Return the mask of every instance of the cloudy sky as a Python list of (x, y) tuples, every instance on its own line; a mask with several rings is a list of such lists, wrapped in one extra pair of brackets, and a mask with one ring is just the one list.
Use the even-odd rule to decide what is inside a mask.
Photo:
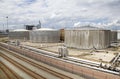
[(120, 29), (120, 0), (0, 0), (0, 29), (5, 29), (7, 20), (6, 16), (8, 16), (8, 19), (9, 29), (22, 28), (23, 28), (23, 25), (28, 24), (38, 24), (39, 19), (40, 20), (42, 24), (43, 27), (57, 28), (72, 27), (87, 25), (90, 25), (103, 28)]

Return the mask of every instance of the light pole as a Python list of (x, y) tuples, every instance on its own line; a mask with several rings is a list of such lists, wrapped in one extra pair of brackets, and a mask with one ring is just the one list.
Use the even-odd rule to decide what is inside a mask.
[(5, 33), (4, 27), (4, 23), (3, 26), (3, 32)]
[(8, 16), (6, 16), (7, 22), (7, 30), (6, 30), (8, 34), (8, 50), (9, 48), (9, 33), (8, 22)]
[(6, 16), (7, 22), (7, 31), (8, 29), (8, 16)]

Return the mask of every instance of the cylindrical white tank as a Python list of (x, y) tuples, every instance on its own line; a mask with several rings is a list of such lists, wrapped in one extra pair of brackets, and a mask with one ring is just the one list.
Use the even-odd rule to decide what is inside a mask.
[(110, 46), (110, 30), (105, 30), (97, 28), (91, 27), (80, 27), (80, 28), (68, 30), (65, 30), (65, 45), (68, 47), (76, 48), (81, 49), (94, 49), (92, 48), (99, 49), (106, 48)]
[(30, 31), (30, 41), (33, 42), (45, 43), (49, 43), (58, 42), (60, 41), (60, 32), (58, 30), (46, 28), (41, 28), (36, 30)]
[(29, 31), (24, 29), (15, 29), (17, 30), (10, 31), (9, 34), (9, 38), (12, 40), (16, 39), (17, 40), (25, 40), (23, 41), (28, 40), (29, 40)]

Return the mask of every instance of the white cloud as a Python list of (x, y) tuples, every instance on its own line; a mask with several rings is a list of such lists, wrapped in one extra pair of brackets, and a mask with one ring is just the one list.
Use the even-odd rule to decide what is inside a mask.
[[(0, 3), (0, 25), (6, 25), (6, 16), (9, 16), (9, 27), (13, 28), (12, 27), (13, 25), (20, 28), (22, 27), (19, 27), (25, 24), (37, 24), (39, 19), (40, 20), (41, 20), (43, 26), (50, 27), (67, 27), (74, 26), (74, 23), (78, 23), (77, 22), (84, 25), (87, 24), (96, 25), (100, 27), (106, 26), (104, 27), (116, 25), (119, 26), (119, 23), (114, 23), (115, 20), (120, 20), (120, 4), (119, 6), (120, 2), (119, 0), (68, 0), (70, 1), (66, 0), (1, 0)], [(62, 24), (63, 23), (65, 24)]]
[(75, 23), (74, 22), (74, 27), (79, 27), (81, 23), (79, 22)]
[(91, 26), (102, 28), (107, 29), (108, 29), (112, 30), (110, 29), (115, 30), (120, 30), (120, 20), (113, 20), (113, 21), (106, 23), (102, 23), (98, 22), (100, 23), (88, 22), (78, 22), (74, 23), (74, 27), (78, 27), (90, 25)]

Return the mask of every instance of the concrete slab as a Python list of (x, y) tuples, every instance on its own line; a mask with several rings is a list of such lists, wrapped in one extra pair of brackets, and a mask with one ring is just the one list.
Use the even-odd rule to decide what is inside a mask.
[[(115, 53), (120, 52), (113, 49), (115, 48), (113, 48), (109, 49), (111, 48), (108, 49), (98, 50), (94, 52), (93, 50), (81, 50), (72, 48), (68, 48), (69, 54), (71, 56), (79, 58), (88, 59), (89, 60), (101, 62), (101, 60), (104, 62), (108, 63), (115, 57)], [(36, 43), (26, 42), (22, 42), (21, 44), (30, 46), (41, 49), (53, 52), (58, 54), (58, 49), (59, 47), (65, 45), (62, 43)]]

